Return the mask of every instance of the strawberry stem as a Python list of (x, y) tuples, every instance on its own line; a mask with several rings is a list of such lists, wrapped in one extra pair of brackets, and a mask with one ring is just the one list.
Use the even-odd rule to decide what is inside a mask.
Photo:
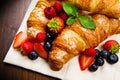
[(110, 50), (109, 51), (109, 52), (114, 53), (115, 53), (119, 51), (119, 45), (115, 45), (113, 46), (112, 46)]
[(58, 30), (60, 28), (61, 24), (56, 18), (52, 18), (48, 24), (47, 26), (51, 29), (49, 30)]

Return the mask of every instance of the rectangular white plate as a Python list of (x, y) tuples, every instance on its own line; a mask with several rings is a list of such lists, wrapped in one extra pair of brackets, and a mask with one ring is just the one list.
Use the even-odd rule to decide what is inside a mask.
[[(117, 63), (113, 65), (109, 65), (106, 61), (105, 63), (102, 67), (98, 67), (100, 68), (95, 72), (89, 72), (88, 70), (82, 71), (80, 69), (78, 61), (78, 56), (77, 56), (69, 61), (64, 67), (63, 69), (59, 71), (55, 71), (51, 70), (47, 62), (39, 57), (36, 61), (35, 59), (34, 61), (29, 59), (28, 57), (24, 56), (21, 55), (20, 52), (14, 49), (13, 50), (12, 44), (3, 62), (19, 66), (19, 67), (23, 67), (23, 68), (27, 69), (40, 73), (54, 77), (61, 78), (59, 79), (66, 80), (117, 80), (119, 79), (120, 69), (120, 62)], [(27, 28), (26, 22), (29, 16), (31, 11), (32, 11), (36, 4), (38, 0), (32, 0), (32, 1), (29, 7), (27, 12), (26, 13), (24, 18), (18, 31), (22, 31), (26, 32)], [(105, 41), (109, 39), (114, 39), (118, 41), (120, 44), (120, 34), (116, 35), (114, 35), (105, 40)], [(97, 48), (99, 48), (99, 46), (100, 46), (105, 42), (103, 41)], [(120, 57), (120, 54), (117, 55)]]

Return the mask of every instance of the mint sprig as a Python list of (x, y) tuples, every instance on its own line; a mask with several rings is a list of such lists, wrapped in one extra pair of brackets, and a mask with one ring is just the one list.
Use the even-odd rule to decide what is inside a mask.
[(90, 17), (86, 15), (87, 16), (79, 16), (78, 19), (81, 24), (84, 28), (91, 29), (95, 29), (96, 27), (95, 23)]
[(78, 19), (80, 23), (84, 28), (91, 29), (96, 29), (96, 25), (94, 21), (88, 16), (87, 15), (83, 16), (78, 16), (78, 8), (76, 6), (69, 2), (62, 2), (63, 9), (69, 17), (66, 22), (67, 25), (71, 25)]

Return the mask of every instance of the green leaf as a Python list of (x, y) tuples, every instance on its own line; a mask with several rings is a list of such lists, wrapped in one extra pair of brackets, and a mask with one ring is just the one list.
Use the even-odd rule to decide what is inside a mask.
[(62, 2), (63, 8), (67, 15), (72, 16), (76, 16), (77, 18), (78, 14), (78, 8), (71, 3), (69, 2)]
[(91, 29), (96, 29), (96, 25), (94, 21), (88, 16), (87, 15), (85, 16), (79, 16), (78, 19), (81, 24), (84, 28)]
[(75, 22), (76, 18), (77, 17), (72, 16), (68, 18), (66, 22), (67, 25), (71, 25)]

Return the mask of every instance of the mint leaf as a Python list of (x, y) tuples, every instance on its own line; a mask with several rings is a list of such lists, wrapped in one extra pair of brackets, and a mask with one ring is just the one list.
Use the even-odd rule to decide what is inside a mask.
[(78, 8), (71, 3), (69, 2), (62, 2), (63, 8), (67, 15), (70, 16), (76, 16), (77, 18), (78, 14)]
[(94, 21), (88, 16), (87, 15), (85, 16), (79, 16), (78, 19), (81, 24), (84, 28), (91, 29), (96, 29), (96, 25)]
[(76, 18), (77, 17), (72, 16), (68, 18), (66, 22), (67, 25), (71, 25), (75, 22)]

